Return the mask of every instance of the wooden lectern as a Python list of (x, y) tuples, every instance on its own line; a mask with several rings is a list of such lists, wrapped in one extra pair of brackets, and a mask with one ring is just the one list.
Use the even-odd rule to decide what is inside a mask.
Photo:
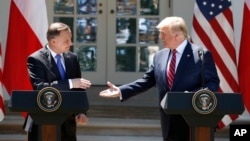
[(75, 113), (85, 113), (89, 109), (89, 105), (86, 93), (82, 91), (60, 91), (60, 92), (56, 89), (51, 87), (47, 87), (39, 91), (13, 91), (11, 96), (10, 101), (8, 106), (11, 111), (16, 112), (28, 112), (32, 118), (35, 123), (39, 125), (39, 134), (38, 141), (61, 141), (60, 126), (64, 121), (68, 115)]
[(235, 93), (212, 93), (211, 91), (203, 89), (195, 93), (189, 92), (173, 92), (167, 93), (161, 102), (161, 105), (167, 114), (178, 114), (183, 116), (186, 122), (187, 122), (191, 129), (190, 137), (190, 141), (214, 141), (214, 132), (218, 123), (223, 117), (224, 115), (231, 114), (236, 114), (238, 115), (243, 113), (244, 109), (243, 101), (241, 94)]

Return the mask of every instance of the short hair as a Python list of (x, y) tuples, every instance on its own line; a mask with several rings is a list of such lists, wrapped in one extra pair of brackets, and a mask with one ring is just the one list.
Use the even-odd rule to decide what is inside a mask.
[(49, 27), (47, 31), (47, 39), (48, 41), (56, 37), (57, 35), (58, 37), (61, 31), (65, 31), (67, 30), (71, 32), (71, 31), (68, 25), (65, 24), (60, 22), (55, 22), (57, 23), (52, 23)]
[(156, 27), (156, 28), (161, 29), (167, 27), (165, 28), (169, 28), (170, 32), (180, 32), (178, 31), (182, 32), (186, 39), (188, 36), (188, 34), (187, 27), (183, 18), (179, 17), (171, 16), (173, 17), (167, 17), (162, 20)]

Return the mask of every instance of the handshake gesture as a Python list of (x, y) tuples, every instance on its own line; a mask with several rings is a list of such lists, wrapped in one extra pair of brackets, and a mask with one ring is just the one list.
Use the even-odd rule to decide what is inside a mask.
[(110, 82), (107, 82), (107, 84), (109, 87), (109, 88), (100, 92), (99, 95), (102, 97), (119, 97), (121, 93), (119, 88)]

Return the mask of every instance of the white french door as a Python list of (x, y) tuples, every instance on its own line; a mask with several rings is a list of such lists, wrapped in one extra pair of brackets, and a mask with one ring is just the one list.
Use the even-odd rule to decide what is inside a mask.
[(147, 69), (151, 62), (155, 51), (159, 50), (161, 46), (158, 37), (158, 32), (155, 27), (162, 18), (171, 15), (170, 0), (53, 0), (55, 1), (47, 0), (47, 6), (49, 21), (49, 23), (59, 21), (68, 24), (71, 28), (73, 35), (73, 44), (72, 51), (78, 54), (82, 71), (83, 77), (89, 79), (95, 85), (105, 85), (108, 80), (116, 84), (124, 84), (142, 76)]

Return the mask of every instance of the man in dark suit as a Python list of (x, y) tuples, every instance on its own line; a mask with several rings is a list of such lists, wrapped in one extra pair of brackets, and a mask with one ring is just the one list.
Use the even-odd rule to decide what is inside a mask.
[[(119, 97), (123, 102), (129, 98), (147, 90), (156, 85), (157, 89), (158, 89), (159, 105), (161, 120), (161, 124), (163, 139), (163, 141), (189, 141), (189, 127), (181, 115), (169, 115), (165, 113), (160, 105), (161, 101), (167, 92), (175, 91), (179, 92), (183, 92), (187, 91), (194, 92), (203, 88), (207, 88), (212, 91), (217, 91), (219, 87), (219, 82), (220, 82), (212, 55), (210, 51), (206, 49), (190, 43), (188, 39), (187, 29), (183, 18), (177, 17), (167, 17), (160, 22), (157, 26), (159, 30), (159, 37), (163, 42), (165, 48), (161, 50), (156, 53), (153, 61), (153, 65), (147, 70), (142, 78), (130, 83), (118, 87), (110, 82), (108, 82), (109, 89), (104, 90), (100, 92), (100, 96), (105, 97)], [(199, 55), (199, 53), (202, 49), (203, 57), (202, 59)], [(171, 60), (175, 60), (175, 65), (171, 66)], [(204, 60), (204, 69), (202, 72), (202, 60)], [(174, 74), (167, 73), (171, 70), (173, 70)], [(172, 52), (176, 52), (174, 57)], [(171, 80), (173, 82), (168, 82)]]
[[(71, 90), (80, 91), (84, 91), (91, 86), (91, 82), (81, 77), (81, 72), (79, 62), (77, 55), (69, 51), (72, 44), (71, 40), (72, 36), (71, 31), (68, 25), (61, 23), (52, 23), (49, 27), (47, 33), (47, 37), (48, 43), (44, 47), (30, 55), (27, 60), (27, 65), (30, 78), (32, 85), (34, 90), (40, 90), (48, 86), (53, 87), (59, 90), (64, 90), (68, 91)], [(76, 141), (76, 123), (85, 124), (87, 121), (86, 113), (77, 113), (69, 116), (61, 126), (61, 141)], [(38, 128), (36, 124), (32, 122), (31, 116), (28, 116), (25, 123), (24, 127), (27, 132), (28, 130), (28, 141), (38, 141)], [(60, 70), (57, 65), (59, 62), (59, 60), (62, 67), (62, 74), (60, 74)], [(61, 58), (57, 60), (56, 56), (60, 56)]]

